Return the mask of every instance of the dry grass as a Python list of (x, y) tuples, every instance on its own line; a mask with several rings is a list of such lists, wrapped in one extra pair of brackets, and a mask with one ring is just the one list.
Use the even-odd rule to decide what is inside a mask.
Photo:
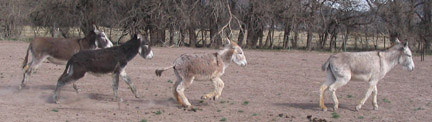
[[(19, 39), (13, 39), (16, 40), (28, 41), (35, 37), (44, 37), (51, 36), (48, 30), (44, 28), (36, 27), (25, 26)], [(357, 47), (364, 49), (368, 48), (373, 49), (375, 44), (376, 37), (368, 37), (368, 40), (366, 42), (366, 37), (363, 35), (359, 35), (357, 39)], [(121, 29), (113, 28), (113, 29), (102, 27), (99, 28), (104, 31), (109, 37), (112, 41), (116, 42), (121, 37), (122, 33)], [(275, 31), (273, 41), (274, 39), (274, 47), (282, 47), (283, 43), (283, 31)], [(389, 45), (388, 37), (383, 36), (379, 36), (377, 41), (378, 45), (378, 49), (383, 49)], [(306, 32), (300, 32), (298, 38), (299, 36), (298, 47), (306, 47)], [(204, 40), (208, 43), (210, 39), (210, 35), (208, 31), (202, 36), (202, 32), (198, 30), (196, 31), (198, 40)], [(70, 31), (70, 37), (82, 37), (85, 35), (77, 28), (72, 28)], [(235, 41), (237, 41), (239, 33), (239, 30), (234, 30), (231, 35), (227, 35), (224, 33), (221, 35), (225, 38), (229, 38)], [(355, 35), (350, 35), (347, 45), (347, 48), (355, 48)], [(337, 38), (337, 47), (342, 47), (344, 37), (341, 33)], [(315, 48), (319, 39), (318, 34), (313, 34), (312, 44)], [(176, 44), (179, 39), (179, 31), (175, 31), (174, 38)], [(266, 39), (268, 35), (268, 30), (264, 31), (263, 44), (265, 44)], [(130, 36), (125, 36), (119, 41), (123, 42), (129, 39)], [(169, 33), (166, 29), (166, 40), (169, 40)], [(56, 33), (55, 37), (62, 37), (60, 33)], [(294, 39), (294, 33), (291, 33), (290, 39)], [(186, 36), (185, 41), (188, 42), (189, 40), (188, 36)], [(386, 39), (386, 44), (384, 47), (384, 39)], [(243, 39), (246, 40), (246, 34)], [(326, 47), (329, 47), (328, 41)], [(289, 45), (291, 48), (291, 43)]]

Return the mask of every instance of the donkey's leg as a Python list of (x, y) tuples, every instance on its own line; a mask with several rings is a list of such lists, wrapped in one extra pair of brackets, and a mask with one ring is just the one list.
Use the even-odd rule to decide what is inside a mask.
[(216, 77), (213, 81), (214, 85), (216, 89), (214, 90), (216, 90), (216, 94), (213, 98), (213, 100), (215, 100), (219, 98), (221, 96), (223, 88), (224, 88), (224, 82), (218, 77), (217, 79)]
[(74, 90), (75, 88), (76, 93), (78, 93), (82, 90), (80, 89), (79, 89), (77, 85), (76, 85), (74, 81), (73, 86)]
[(114, 73), (113, 76), (113, 88), (114, 100), (122, 100), (120, 99), (122, 98), (119, 99), (118, 94), (119, 79), (119, 73)]
[(187, 108), (191, 108), (191, 105), (184, 93), (184, 90), (193, 82), (193, 78), (184, 78), (184, 80), (179, 83), (176, 88), (175, 87), (177, 94), (178, 92), (178, 97), (180, 98), (183, 103), (182, 105)]
[(182, 82), (182, 78), (181, 77), (175, 69), (174, 71), (177, 78), (176, 82), (174, 83), (173, 90), (173, 94), (176, 99), (179, 103), (179, 104), (183, 105), (184, 103), (180, 97), (178, 91), (177, 93), (177, 88), (180, 84)]
[(222, 91), (224, 87), (224, 85), (223, 81), (219, 78), (215, 78), (213, 79), (212, 80), (213, 84), (215, 88), (214, 91), (211, 92), (201, 97), (203, 99), (208, 99), (213, 98), (213, 100), (214, 100), (218, 99), (221, 95)]
[(139, 98), (139, 96), (137, 92), (136, 88), (130, 78), (127, 74), (123, 68), (120, 72), (120, 75), (122, 78), (126, 83), (128, 85), (132, 92), (135, 96), (137, 98)]
[(70, 80), (70, 76), (66, 74), (62, 74), (57, 83), (57, 85), (54, 91), (53, 100), (54, 98), (55, 103), (59, 104), (58, 97), (59, 97), (61, 88), (65, 85), (68, 80)]
[(326, 90), (328, 89), (329, 85), (335, 82), (335, 79), (332, 73), (330, 73), (332, 72), (328, 70), (327, 73), (327, 78), (326, 82), (323, 83), (320, 88), (320, 106), (323, 111), (327, 111), (327, 108), (324, 103), (324, 95)]
[(28, 77), (34, 72), (47, 57), (48, 56), (33, 56), (32, 60), (29, 65), (24, 68), (25, 72), (24, 70), (23, 79), (21, 85), (20, 84), (19, 89), (23, 89), (21, 88), (25, 87), (26, 82), (28, 81)]
[(377, 85), (372, 81), (371, 81), (368, 89), (366, 93), (365, 92), (365, 96), (361, 101), (356, 107), (356, 109), (357, 111), (361, 109), (362, 105), (364, 105), (365, 102), (371, 94), (374, 89), (374, 87)]
[(334, 107), (333, 108), (335, 112), (338, 108), (339, 102), (337, 98), (336, 92), (337, 88), (338, 88), (344, 85), (350, 80), (349, 77), (351, 76), (346, 76), (342, 77), (337, 77), (335, 82), (329, 86), (329, 91), (332, 92), (332, 96), (334, 104)]
[[(54, 95), (53, 98), (55, 102), (56, 103), (58, 104), (59, 103), (58, 99), (60, 94), (60, 92), (63, 86), (69, 83), (73, 83), (77, 81), (78, 79), (82, 78), (85, 74), (85, 72), (74, 69), (75, 70), (70, 70), (71, 72), (64, 74), (62, 74), (58, 81), (57, 85), (54, 91)], [(64, 69), (67, 70), (69, 69)]]
[(373, 103), (374, 110), (378, 110), (377, 97), (378, 92), (377, 87), (375, 84), (373, 91), (373, 99), (372, 103)]

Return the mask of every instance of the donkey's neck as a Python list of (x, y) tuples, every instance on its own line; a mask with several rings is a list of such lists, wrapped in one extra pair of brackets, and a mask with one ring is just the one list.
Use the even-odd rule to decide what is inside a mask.
[(233, 56), (234, 50), (232, 49), (226, 48), (224, 49), (219, 51), (218, 54), (220, 56), (224, 63), (226, 65), (230, 64), (232, 59), (232, 54)]
[(383, 58), (383, 62), (385, 66), (384, 72), (386, 73), (390, 71), (392, 69), (398, 64), (399, 56), (400, 58), (400, 52), (396, 50), (390, 50), (382, 52), (381, 51)]
[(130, 41), (129, 41), (122, 45), (121, 46), (120, 48), (126, 57), (127, 60), (129, 61), (134, 58), (137, 54), (139, 49), (140, 44), (139, 40), (132, 40)]
[(85, 37), (77, 40), (78, 43), (80, 47), (80, 49), (93, 49), (97, 48), (95, 44), (96, 39), (96, 35), (93, 33), (88, 34), (86, 37)]

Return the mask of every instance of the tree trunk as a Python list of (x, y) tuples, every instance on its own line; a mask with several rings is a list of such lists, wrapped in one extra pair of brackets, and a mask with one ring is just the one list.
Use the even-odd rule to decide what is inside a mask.
[(271, 39), (272, 37), (271, 38), (272, 34), (271, 36), (271, 30), (269, 30), (267, 34), (267, 39), (266, 37), (265, 45), (263, 45), (267, 48), (270, 48)]
[(184, 43), (186, 31), (183, 27), (182, 29), (181, 27), (179, 37), (178, 46), (183, 46), (186, 44)]
[(299, 34), (297, 29), (295, 29), (294, 32), (294, 37), (292, 41), (291, 42), (292, 48), (297, 48), (298, 46), (298, 42), (297, 44), (298, 40), (298, 36)]
[(330, 45), (330, 50), (331, 52), (335, 52), (337, 47), (337, 33), (333, 33), (331, 36)]
[(307, 41), (306, 48), (308, 51), (312, 50), (312, 38), (313, 34), (311, 28), (308, 28), (307, 35)]
[(290, 46), (288, 45), (289, 43), (289, 38), (290, 40), (289, 36), (290, 38), (291, 25), (290, 24), (286, 24), (284, 30), (283, 44), (283, 48), (286, 49)]
[(210, 19), (210, 41), (211, 39), (210, 43), (211, 47), (218, 49), (221, 45), (222, 42), (220, 34), (218, 34), (218, 28), (219, 30), (218, 24), (218, 20), (217, 22), (216, 18), (212, 17)]
[(265, 44), (266, 49), (267, 48), (271, 48), (272, 46), (272, 41), (273, 35), (272, 35), (274, 28), (273, 29), (274, 23), (273, 21), (272, 21), (270, 29), (269, 29)]
[(174, 26), (171, 25), (169, 28), (169, 44), (170, 46), (174, 44), (174, 37), (175, 33)]
[[(259, 38), (259, 30), (254, 27), (248, 27), (247, 32), (247, 37), (246, 41), (248, 49), (249, 48), (256, 48), (257, 43)], [(261, 32), (262, 34), (262, 31)]]
[(151, 27), (150, 30), (150, 43), (152, 46), (157, 45), (162, 45), (163, 43), (164, 41), (165, 43), (165, 31), (164, 29), (160, 29), (155, 27)]
[(238, 38), (238, 45), (241, 47), (243, 47), (244, 36), (245, 32), (244, 29), (245, 31), (245, 27), (242, 23), (241, 27)]
[(346, 53), (347, 42), (348, 42), (349, 33), (349, 31), (350, 33), (349, 28), (347, 28), (346, 31), (344, 38), (344, 41), (342, 47), (343, 45), (343, 49)]
[(188, 33), (189, 37), (189, 43), (190, 47), (196, 47), (197, 37), (197, 36), (195, 32), (195, 28), (192, 27), (188, 27), (188, 29), (189, 35)]
[(358, 48), (358, 43), (357, 45), (358, 40), (358, 36), (355, 36), (354, 49), (355, 50), (359, 49)]

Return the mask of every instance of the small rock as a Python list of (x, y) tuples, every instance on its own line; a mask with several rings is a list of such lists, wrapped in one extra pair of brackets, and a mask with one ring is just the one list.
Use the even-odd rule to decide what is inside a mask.
[(312, 115), (307, 115), (307, 119), (310, 120), (312, 119)]
[(283, 114), (279, 114), (279, 117), (283, 117)]

